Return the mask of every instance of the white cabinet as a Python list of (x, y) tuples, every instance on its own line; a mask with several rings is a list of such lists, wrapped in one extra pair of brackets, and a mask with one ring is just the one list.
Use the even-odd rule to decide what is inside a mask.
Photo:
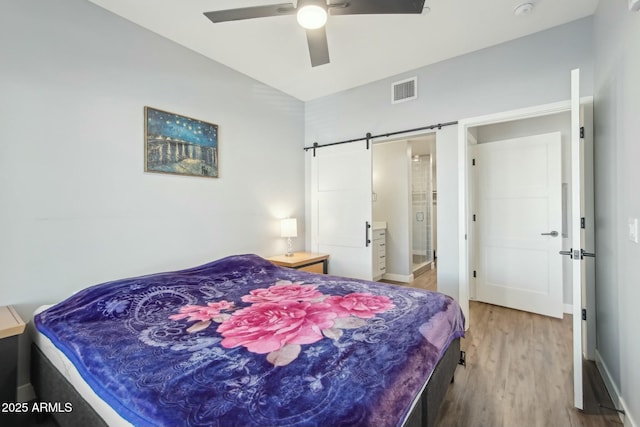
[(377, 229), (374, 227), (372, 234), (372, 248), (373, 260), (372, 264), (373, 270), (373, 280), (376, 281), (381, 279), (386, 270), (386, 229)]

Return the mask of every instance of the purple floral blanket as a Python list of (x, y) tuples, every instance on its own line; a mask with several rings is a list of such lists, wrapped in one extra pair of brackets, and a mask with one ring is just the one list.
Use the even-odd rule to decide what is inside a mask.
[(253, 254), (228, 257), (196, 268), (116, 281), (87, 288), (36, 316), (35, 324), (76, 366), (80, 373), (97, 394), (133, 425), (148, 426), (401, 426), (415, 400), (450, 341), (464, 335), (464, 319), (458, 304), (443, 294), (385, 284), (302, 272), (279, 267)]

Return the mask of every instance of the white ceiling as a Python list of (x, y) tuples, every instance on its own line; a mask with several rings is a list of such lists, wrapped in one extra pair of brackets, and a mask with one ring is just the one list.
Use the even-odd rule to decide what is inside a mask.
[(588, 16), (594, 13), (598, 0), (528, 0), (536, 5), (530, 14), (518, 16), (514, 15), (514, 8), (525, 0), (425, 0), (425, 6), (429, 6), (431, 12), (420, 15), (368, 15), (330, 16), (326, 27), (331, 63), (313, 68), (310, 64), (305, 32), (297, 23), (294, 15), (213, 24), (202, 12), (269, 4), (288, 3), (285, 0), (88, 0), (139, 25), (266, 84), (304, 101), (314, 99), (517, 38)]

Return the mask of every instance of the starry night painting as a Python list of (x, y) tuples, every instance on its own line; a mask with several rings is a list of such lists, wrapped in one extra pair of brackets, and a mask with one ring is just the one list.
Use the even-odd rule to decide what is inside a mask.
[(218, 126), (213, 124), (145, 106), (145, 171), (216, 178), (218, 177)]

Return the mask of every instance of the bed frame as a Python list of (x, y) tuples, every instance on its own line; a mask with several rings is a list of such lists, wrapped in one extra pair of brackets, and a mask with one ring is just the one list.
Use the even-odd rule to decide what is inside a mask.
[[(46, 402), (70, 402), (73, 408), (72, 412), (51, 414), (60, 427), (84, 427), (89, 426), (96, 427), (107, 426), (107, 424), (53, 365), (35, 344), (32, 344), (31, 361), (31, 382), (35, 390), (38, 401)], [(404, 427), (434, 427), (438, 412), (446, 394), (449, 385), (453, 380), (456, 367), (461, 362), (460, 341), (459, 337), (451, 343), (436, 367), (419, 401), (415, 406)]]

